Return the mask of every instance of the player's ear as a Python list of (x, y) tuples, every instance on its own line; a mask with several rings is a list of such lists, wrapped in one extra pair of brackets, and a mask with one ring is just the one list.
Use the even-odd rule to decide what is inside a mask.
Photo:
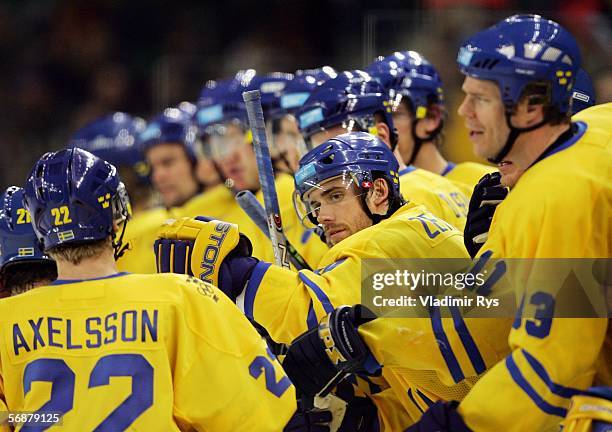
[(428, 107), (426, 116), (423, 120), (426, 126), (427, 131), (428, 135), (430, 134), (440, 126), (443, 118), (443, 113), (442, 109), (439, 105), (433, 104)]
[(389, 189), (388, 184), (383, 178), (379, 178), (374, 180), (372, 188), (371, 201), (377, 208), (383, 205), (387, 201), (389, 194)]
[(382, 121), (377, 121), (375, 127), (377, 136), (386, 144), (391, 148), (390, 141), (390, 130), (388, 125)]
[(544, 113), (545, 107), (543, 97), (544, 96), (537, 94), (522, 97), (513, 110), (513, 124), (520, 128), (528, 127), (541, 122), (544, 117)]
[(427, 113), (425, 117), (419, 120), (416, 126), (416, 133), (420, 138), (425, 139), (430, 136), (435, 130), (439, 128), (443, 119), (443, 112), (441, 107), (435, 104), (431, 104), (427, 109)]

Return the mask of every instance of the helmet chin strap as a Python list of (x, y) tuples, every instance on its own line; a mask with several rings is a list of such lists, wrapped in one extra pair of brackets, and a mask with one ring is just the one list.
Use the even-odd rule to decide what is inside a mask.
[(121, 233), (118, 240), (115, 241), (115, 235), (113, 235), (113, 240), (112, 244), (114, 251), (114, 257), (115, 261), (124, 255), (125, 251), (129, 249), (129, 243), (123, 243), (123, 239), (128, 221), (126, 219), (122, 225)]
[(441, 132), (444, 124), (443, 120), (440, 120), (439, 126), (434, 129), (427, 137), (423, 139), (418, 136), (416, 132), (416, 128), (420, 118), (412, 122), (411, 133), (414, 143), (414, 147), (411, 155), (409, 160), (403, 162), (407, 165), (412, 165), (414, 162), (421, 148), (424, 143), (433, 141)]
[(512, 125), (511, 120), (512, 111), (506, 110), (505, 115), (506, 123), (510, 130), (506, 142), (499, 153), (495, 156), (486, 160), (497, 165), (505, 158), (512, 148), (516, 140), (521, 133), (529, 132), (539, 128), (546, 124), (549, 120), (547, 115), (545, 115), (541, 122), (536, 123), (536, 124), (526, 128), (517, 128)]
[[(367, 204), (367, 199), (368, 193), (363, 193), (360, 198), (360, 202), (364, 211), (368, 217), (372, 220), (373, 226), (388, 218), (400, 208), (405, 202), (401, 199), (391, 199), (391, 197), (388, 197), (388, 207), (387, 211), (384, 215), (372, 213)], [(384, 177), (383, 180), (387, 181)]]

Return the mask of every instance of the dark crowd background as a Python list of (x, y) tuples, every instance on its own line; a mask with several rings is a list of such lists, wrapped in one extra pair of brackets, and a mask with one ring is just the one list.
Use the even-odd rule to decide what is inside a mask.
[(354, 1), (350, 0), (266, 0), (254, 1), (238, 0), (186, 2), (89, 0), (85, 1), (1, 0), (0, 6), (0, 188), (23, 184), (30, 167), (43, 152), (63, 147), (72, 132), (87, 122), (110, 111), (121, 110), (147, 118), (167, 106), (186, 100), (194, 102), (206, 80), (230, 76), (240, 69), (255, 68), (259, 72), (292, 71), (329, 65), (339, 70), (363, 68), (378, 55), (409, 49), (419, 50), (438, 68), (444, 80), (449, 114), (445, 152), (457, 161), (473, 158), (461, 122), (455, 114), (461, 99), (461, 76), (457, 71), (455, 60), (458, 47), (465, 37), (513, 13), (539, 13), (564, 25), (576, 36), (581, 46), (584, 66), (594, 79), (598, 103), (612, 101), (612, 0), (543, 1), (535, 9), (533, 1), (489, 0)]

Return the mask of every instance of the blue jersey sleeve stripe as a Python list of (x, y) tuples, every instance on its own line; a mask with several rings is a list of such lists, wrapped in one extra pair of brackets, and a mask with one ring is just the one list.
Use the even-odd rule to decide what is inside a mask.
[(453, 170), (456, 166), (456, 164), (452, 162), (448, 162), (446, 166), (441, 174), (441, 176), (445, 176)]
[(306, 321), (307, 323), (308, 330), (318, 327), (318, 323), (316, 315), (314, 309), (312, 300), (311, 299), (309, 306), (309, 308)]
[(480, 374), (486, 371), (486, 365), (476, 344), (466, 325), (460, 311), (457, 306), (449, 306), (452, 315), (455, 328), (470, 359), (476, 373)]
[(457, 383), (463, 380), (464, 376), (456, 357), (452, 350), (451, 346), (442, 324), (439, 307), (434, 306), (430, 308), (430, 317), (432, 326), (438, 346), (448, 368), (455, 382)]
[(330, 313), (333, 312), (334, 308), (331, 302), (328, 297), (322, 289), (314, 282), (307, 277), (303, 272), (299, 272), (299, 277), (306, 285), (309, 288), (314, 292), (317, 298), (322, 305), (326, 313)]
[(545, 401), (532, 387), (521, 373), (512, 357), (512, 353), (506, 357), (506, 366), (515, 383), (525, 392), (536, 405), (541, 410), (547, 414), (554, 415), (564, 418), (567, 413), (566, 409), (552, 405)]
[(411, 172), (415, 171), (417, 169), (412, 165), (408, 165), (410, 166), (407, 166), (398, 172), (398, 174), (400, 177)]
[(434, 401), (433, 401), (426, 396), (419, 390), (417, 389), (416, 391), (420, 398), (430, 407), (434, 404)]
[[(381, 392), (382, 388), (377, 384), (371, 381), (368, 376), (360, 372), (359, 377), (366, 382), (369, 387), (370, 391), (369, 394), (376, 394)], [(377, 362), (378, 367), (380, 368), (380, 366)], [(380, 369), (379, 372), (381, 371)]]
[(301, 237), (301, 243), (304, 244), (307, 242), (312, 235), (314, 231), (314, 229), (309, 229), (304, 231)]
[(254, 318), (254, 305), (256, 294), (258, 290), (264, 275), (268, 269), (272, 265), (266, 262), (260, 261), (254, 268), (250, 279), (247, 284), (245, 291), (244, 308), (245, 315), (250, 318)]
[(339, 260), (332, 263), (320, 270), (317, 274), (322, 274), (330, 271), (334, 269), (341, 264), (346, 261), (346, 258), (343, 258)]
[(528, 352), (523, 349), (521, 351), (528, 362), (533, 369), (548, 387), (552, 393), (558, 396), (565, 398), (570, 398), (578, 394), (583, 394), (584, 391), (577, 389), (566, 387), (559, 384), (553, 382), (542, 364), (532, 355)]
[(407, 392), (407, 394), (410, 399), (415, 406), (423, 413), (425, 412), (417, 402), (416, 399), (415, 399), (411, 389), (409, 388)]

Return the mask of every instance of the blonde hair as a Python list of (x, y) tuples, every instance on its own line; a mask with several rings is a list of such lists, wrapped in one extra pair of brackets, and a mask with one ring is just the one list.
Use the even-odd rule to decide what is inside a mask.
[(46, 253), (56, 261), (61, 260), (66, 261), (74, 265), (78, 265), (85, 259), (97, 257), (109, 248), (112, 248), (112, 242), (111, 235), (103, 239), (84, 243), (77, 243), (61, 244), (45, 251)]

